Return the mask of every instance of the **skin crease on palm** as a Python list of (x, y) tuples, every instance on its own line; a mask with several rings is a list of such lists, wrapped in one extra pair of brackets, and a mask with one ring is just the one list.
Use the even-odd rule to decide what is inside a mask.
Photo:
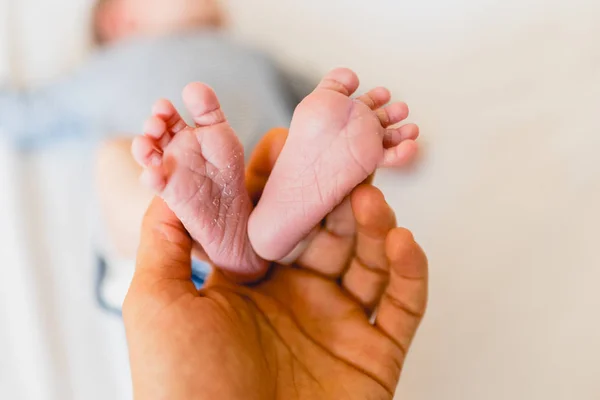
[[(237, 285), (218, 272), (214, 273), (204, 289), (198, 292), (191, 282), (190, 254), (193, 242), (179, 221), (162, 200), (156, 198), (145, 216), (136, 272), (123, 308), (129, 346), (134, 390), (136, 399), (371, 399), (392, 399), (406, 355), (425, 310), (427, 294), (427, 262), (424, 254), (407, 230), (396, 228), (394, 215), (380, 192), (372, 186), (362, 185), (327, 218), (293, 266), (272, 265), (269, 273), (260, 283), (250, 286)], [(248, 189), (254, 201), (258, 198), (285, 138), (280, 130), (267, 135), (255, 153), (247, 172)], [(375, 308), (378, 312), (373, 324), (369, 322)]]

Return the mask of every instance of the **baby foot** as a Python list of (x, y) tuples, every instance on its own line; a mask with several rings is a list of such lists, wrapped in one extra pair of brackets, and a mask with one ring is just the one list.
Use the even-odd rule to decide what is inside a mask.
[(357, 99), (349, 98), (359, 87), (359, 80), (355, 73), (346, 69), (337, 69), (328, 74), (313, 93), (303, 100), (295, 111), (287, 141), (267, 183), (260, 201), (249, 219), (249, 236), (255, 251), (262, 257), (269, 260), (278, 260), (286, 256), (295, 246), (304, 237), (358, 185), (379, 167), (400, 166), (409, 161), (417, 150), (415, 140), (418, 135), (418, 126), (411, 124), (396, 128), (389, 128), (408, 117), (408, 107), (403, 103), (395, 103), (382, 108), (392, 97), (386, 88), (378, 88)]
[(226, 120), (216, 96), (212, 89), (200, 83), (192, 83), (183, 90), (183, 100), (195, 123), (195, 127), (188, 126), (170, 102), (162, 100), (155, 105), (152, 117), (146, 122), (145, 135), (135, 138), (132, 147), (132, 153), (137, 162), (145, 168), (142, 178), (144, 183), (159, 194), (182, 222), (194, 240), (199, 243), (215, 265), (249, 279), (259, 277), (266, 269), (266, 263), (258, 257), (251, 247), (247, 234), (247, 223), (252, 207), (245, 185), (243, 148), (235, 133)]

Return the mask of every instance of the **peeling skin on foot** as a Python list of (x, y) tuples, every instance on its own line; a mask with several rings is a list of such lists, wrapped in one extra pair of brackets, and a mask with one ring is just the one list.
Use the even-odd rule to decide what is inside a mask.
[[(220, 110), (218, 101), (212, 89), (202, 84), (190, 84), (184, 91), (184, 101), (197, 126), (189, 126), (175, 133), (165, 132), (152, 142), (146, 137), (139, 138), (136, 148), (140, 154), (147, 151), (146, 145), (157, 146), (159, 142), (164, 145), (158, 153), (163, 161), (160, 167), (147, 172), (166, 175), (167, 179), (165, 186), (154, 188), (183, 223), (190, 234), (202, 247), (212, 261), (224, 269), (251, 277), (257, 277), (266, 271), (267, 265), (253, 250), (247, 235), (247, 223), (252, 207), (245, 188), (244, 161), (242, 146)], [(168, 120), (183, 120), (170, 103), (165, 106), (171, 112), (152, 117)], [(163, 139), (170, 136), (170, 140)]]

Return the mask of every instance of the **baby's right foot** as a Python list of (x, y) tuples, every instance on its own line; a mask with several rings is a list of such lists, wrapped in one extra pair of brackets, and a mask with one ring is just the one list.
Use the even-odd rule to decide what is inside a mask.
[(154, 116), (146, 122), (145, 135), (135, 138), (132, 147), (132, 155), (145, 169), (142, 178), (144, 183), (159, 194), (182, 222), (194, 240), (200, 244), (214, 264), (248, 280), (260, 277), (266, 270), (267, 264), (254, 252), (247, 235), (247, 225), (252, 206), (245, 184), (243, 147), (225, 118), (215, 93), (204, 84), (194, 83), (184, 88), (183, 99), (196, 125), (192, 128), (183, 120), (171, 103), (165, 100), (159, 101), (154, 108)]

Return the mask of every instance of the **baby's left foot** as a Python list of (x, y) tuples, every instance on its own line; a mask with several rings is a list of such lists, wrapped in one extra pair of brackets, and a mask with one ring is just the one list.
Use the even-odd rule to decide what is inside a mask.
[(287, 141), (267, 183), (260, 201), (251, 216), (249, 224), (249, 235), (253, 246), (259, 255), (268, 260), (278, 260), (286, 256), (297, 244), (316, 225), (357, 186), (379, 167), (401, 166), (409, 161), (417, 150), (414, 140), (418, 135), (417, 125), (410, 124), (397, 128), (390, 127), (408, 117), (408, 109), (405, 103), (396, 103), (383, 107), (391, 98), (389, 91), (383, 88), (375, 89), (355, 100), (350, 97), (358, 88), (359, 82), (355, 73), (346, 69), (336, 69), (326, 76), (314, 92), (304, 99), (295, 111)]
[(225, 118), (215, 93), (206, 85), (194, 83), (187, 86), (183, 94), (183, 99), (195, 123), (194, 127), (188, 126), (170, 102), (164, 100), (157, 103), (154, 109), (154, 116), (147, 122), (145, 130), (146, 134), (135, 139), (132, 148), (133, 157), (145, 168), (143, 179), (148, 186), (159, 194), (182, 222), (194, 240), (200, 244), (214, 264), (249, 280), (260, 277), (266, 270), (267, 264), (254, 253), (247, 235), (247, 224), (252, 206), (245, 184), (243, 147)]

